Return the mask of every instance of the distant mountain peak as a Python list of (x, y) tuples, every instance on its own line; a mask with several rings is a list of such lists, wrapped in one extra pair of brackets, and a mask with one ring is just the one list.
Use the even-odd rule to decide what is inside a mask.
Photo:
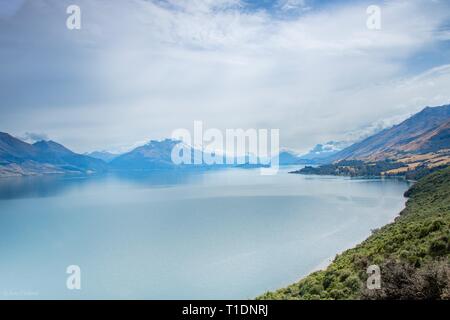
[(121, 155), (106, 151), (92, 151), (94, 152), (90, 152), (83, 154), (85, 155), (92, 158), (99, 159), (107, 163), (111, 161), (117, 157)]
[(409, 153), (418, 154), (432, 150), (435, 151), (446, 147), (450, 147), (450, 135), (448, 135), (448, 126), (443, 125), (450, 120), (450, 104), (436, 107), (426, 107), (402, 122), (389, 128), (375, 134), (340, 151), (328, 159), (330, 161), (349, 160), (351, 159), (376, 161), (385, 159), (394, 158), (402, 154)]
[(62, 147), (62, 145), (52, 140), (42, 140), (38, 141), (34, 143), (33, 144), (33, 145), (38, 146), (58, 146)]
[(144, 170), (167, 169), (172, 168), (175, 166), (172, 161), (171, 156), (171, 152), (174, 146), (181, 142), (170, 139), (164, 139), (162, 140), (151, 140), (147, 143), (117, 157), (113, 159), (110, 163), (114, 169), (123, 170)]
[(327, 141), (329, 142), (317, 144), (307, 153), (300, 156), (301, 161), (309, 161), (313, 163), (319, 163), (323, 161), (333, 155), (337, 153), (349, 145), (351, 143), (344, 141)]
[(0, 137), (13, 137), (9, 134), (4, 132), (0, 132)]
[(42, 151), (47, 151), (58, 152), (68, 154), (74, 154), (72, 151), (65, 147), (63, 145), (51, 140), (42, 140), (31, 144), (35, 147), (41, 150)]
[(145, 146), (154, 146), (171, 145), (175, 145), (181, 142), (183, 142), (182, 141), (170, 139), (171, 138), (165, 138), (167, 139), (155, 140), (151, 140), (144, 145)]

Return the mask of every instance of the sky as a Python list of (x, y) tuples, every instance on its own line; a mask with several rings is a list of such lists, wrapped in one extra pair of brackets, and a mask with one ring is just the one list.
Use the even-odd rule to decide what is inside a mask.
[[(450, 104), (450, 2), (446, 0), (327, 1), (323, 0), (6, 0), (0, 0), (0, 130), (29, 141), (52, 138), (77, 152), (87, 152), (97, 150), (124, 151), (150, 140), (168, 138), (175, 129), (184, 128), (192, 130), (194, 120), (203, 121), (204, 128), (233, 129), (280, 129), (280, 146), (305, 152), (319, 142), (355, 140), (374, 131), (396, 123), (427, 106)], [(81, 30), (69, 30), (66, 26), (66, 7), (76, 3), (81, 9)], [(367, 29), (367, 7), (374, 4), (381, 8), (381, 30)]]

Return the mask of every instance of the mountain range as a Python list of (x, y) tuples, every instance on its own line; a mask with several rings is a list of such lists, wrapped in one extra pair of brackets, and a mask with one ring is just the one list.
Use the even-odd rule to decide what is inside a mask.
[[(257, 164), (250, 164), (250, 159), (256, 160), (250, 155), (232, 158), (234, 164), (196, 165), (177, 165), (172, 162), (171, 154), (173, 147), (181, 142), (169, 139), (158, 141), (153, 140), (146, 144), (121, 155), (113, 154), (106, 152), (96, 152), (80, 155), (53, 141), (41, 141), (31, 144), (25, 142), (6, 133), (0, 133), (0, 177), (40, 175), (49, 174), (87, 174), (102, 173), (108, 171), (145, 171), (185, 169), (214, 169), (231, 167), (252, 168), (262, 166)], [(194, 148), (191, 155), (191, 164), (196, 156), (203, 158), (203, 151)]]
[(317, 167), (307, 166), (291, 173), (322, 175), (369, 176), (402, 176), (412, 180), (416, 180), (430, 173), (450, 165), (450, 104), (438, 107), (427, 107), (420, 112), (407, 119), (399, 124), (375, 134), (340, 151), (325, 160), (326, 162)]
[(428, 107), (397, 125), (382, 131), (346, 148), (327, 158), (327, 162), (334, 162), (344, 160), (352, 160), (375, 161), (390, 159), (397, 160), (405, 157), (409, 155), (415, 155), (431, 153), (443, 150), (450, 149), (450, 105), (435, 107)]
[(6, 133), (0, 133), (0, 176), (16, 176), (46, 174), (53, 174), (72, 173), (83, 174), (99, 172), (103, 172), (107, 170), (107, 165), (101, 160), (75, 153), (61, 145), (53, 141), (41, 141), (31, 144), (22, 141)]
[(279, 154), (279, 165), (292, 165), (315, 164), (327, 163), (327, 159), (339, 152), (349, 145), (351, 143), (345, 142), (340, 142), (330, 141), (330, 142), (315, 145), (310, 151), (305, 154), (300, 154), (293, 150), (286, 149), (282, 149)]
[[(367, 162), (375, 162), (388, 160), (398, 162), (403, 165), (393, 167), (392, 170), (408, 170), (424, 164), (430, 167), (444, 165), (450, 163), (450, 105), (436, 107), (428, 107), (399, 124), (375, 134), (344, 149), (344, 143), (334, 142), (317, 145), (308, 154), (301, 156), (290, 150), (282, 150), (279, 155), (279, 165), (316, 164), (336, 163), (355, 160)], [(121, 155), (112, 154), (107, 152), (96, 152), (80, 155), (53, 141), (41, 141), (31, 144), (27, 143), (8, 134), (0, 132), (0, 176), (16, 176), (50, 174), (84, 174), (99, 173), (111, 170), (117, 171), (134, 170), (167, 170), (183, 168), (206, 168), (206, 165), (185, 166), (172, 164), (171, 155), (172, 149), (179, 141), (168, 139), (157, 141), (153, 140), (146, 144)], [(243, 157), (244, 164), (236, 164), (238, 157), (233, 159), (234, 165), (214, 165), (207, 168), (240, 167), (254, 167), (259, 165), (250, 165), (248, 160), (256, 156), (247, 155)], [(198, 153), (203, 157), (202, 151), (194, 149), (191, 159)]]

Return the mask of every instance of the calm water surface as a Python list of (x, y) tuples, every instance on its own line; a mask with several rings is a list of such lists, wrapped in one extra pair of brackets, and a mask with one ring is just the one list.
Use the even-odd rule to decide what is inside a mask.
[[(198, 173), (170, 173), (82, 178), (66, 177), (53, 177), (0, 179), (0, 298), (59, 299), (98, 298), (177, 299), (246, 299), (291, 283), (315, 269), (326, 264), (335, 254), (360, 242), (370, 234), (370, 230), (390, 222), (404, 206), (403, 192), (408, 188), (407, 182), (396, 180), (371, 180), (293, 175), (284, 170), (275, 176), (260, 176), (258, 170), (236, 169)], [(66, 268), (70, 265), (79, 265), (81, 269), (81, 290), (67, 290), (66, 285)]]

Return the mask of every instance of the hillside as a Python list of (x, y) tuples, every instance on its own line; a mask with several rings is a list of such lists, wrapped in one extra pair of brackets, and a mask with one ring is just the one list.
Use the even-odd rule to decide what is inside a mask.
[(167, 139), (162, 141), (152, 141), (142, 146), (138, 147), (127, 153), (121, 155), (115, 158), (109, 163), (111, 168), (118, 170), (145, 170), (168, 169), (172, 169), (176, 166), (172, 161), (171, 156), (172, 148), (180, 142), (168, 139)]
[(15, 162), (21, 163), (26, 159), (31, 159), (37, 157), (37, 150), (31, 145), (13, 137), (6, 133), (0, 132), (0, 165), (3, 165)]
[[(326, 270), (314, 272), (299, 282), (282, 289), (262, 295), (257, 299), (444, 299), (450, 299), (450, 167), (424, 177), (406, 192), (405, 196), (409, 197), (405, 208), (395, 222), (376, 230), (369, 238), (354, 248), (346, 251), (336, 257)], [(365, 289), (367, 267), (375, 263), (381, 267), (381, 290), (371, 290)]]
[(40, 141), (33, 144), (29, 144), (11, 136), (6, 133), (0, 133), (0, 177), (51, 174), (76, 173), (81, 173), (102, 172), (106, 170), (106, 165), (103, 161), (75, 153), (61, 145), (53, 141)]
[(450, 105), (432, 108), (428, 107), (399, 124), (389, 129), (384, 130), (348, 147), (326, 159), (325, 163), (318, 167), (309, 166), (292, 172), (293, 173), (315, 175), (336, 175), (372, 177), (377, 176), (404, 176), (409, 179), (416, 180), (428, 174), (450, 165)]
[(396, 159), (407, 154), (420, 154), (432, 152), (450, 147), (450, 105), (437, 107), (428, 107), (399, 124), (388, 129), (382, 131), (348, 147), (327, 159), (330, 162), (345, 160), (353, 160), (378, 161), (388, 159)]

